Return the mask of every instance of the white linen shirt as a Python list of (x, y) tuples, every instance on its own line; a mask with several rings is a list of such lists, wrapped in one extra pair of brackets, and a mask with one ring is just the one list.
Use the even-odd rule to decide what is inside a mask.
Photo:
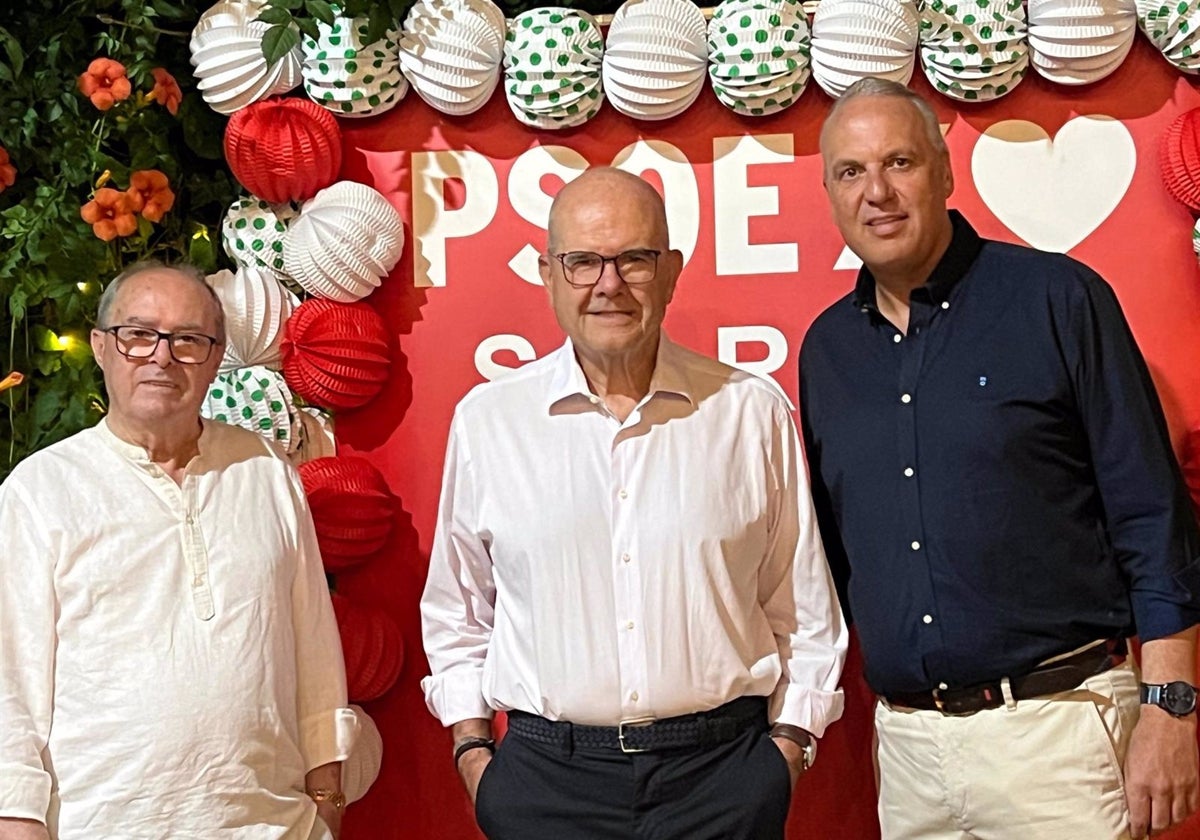
[(590, 390), (570, 343), (495, 382), (479, 385), (458, 404), (451, 427), (439, 513), (422, 607), (424, 642), (433, 674), (422, 681), (429, 709), (445, 725), (514, 708), (558, 720), (601, 725), (647, 716), (662, 718), (710, 709), (745, 695), (771, 696), (770, 717), (821, 734), (844, 708), (839, 681), (848, 640), (817, 530), (796, 430), (785, 400), (767, 382), (671, 343), (663, 333), (648, 394), (622, 424)]
[(189, 463), (181, 486), (150, 461), (145, 450), (118, 439), (103, 422), (27, 458), (0, 488), (0, 726), (0, 816), (44, 820), (58, 840), (110, 838), (304, 838), (328, 836), (316, 822), (316, 807), (303, 790), (308, 769), (346, 758), (358, 728), (347, 705), (343, 658), (312, 524), (298, 476), (279, 451), (253, 432), (205, 420), (197, 457)]

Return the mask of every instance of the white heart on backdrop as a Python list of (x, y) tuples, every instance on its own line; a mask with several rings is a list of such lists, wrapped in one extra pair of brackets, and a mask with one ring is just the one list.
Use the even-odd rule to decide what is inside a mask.
[(1053, 141), (1041, 126), (1025, 120), (1005, 120), (992, 125), (978, 140), (972, 153), (972, 174), (979, 196), (998, 219), (1015, 234), (1037, 249), (1066, 253), (1097, 229), (1119, 204), (1131, 182), (1137, 161), (1136, 145), (1123, 123), (1104, 114), (1075, 117), (1062, 126)]

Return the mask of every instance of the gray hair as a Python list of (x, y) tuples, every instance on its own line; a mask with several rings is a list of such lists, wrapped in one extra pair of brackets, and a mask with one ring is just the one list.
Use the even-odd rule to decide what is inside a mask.
[(98, 306), (97, 326), (100, 330), (111, 326), (110, 315), (121, 288), (126, 282), (136, 276), (150, 271), (165, 270), (173, 272), (201, 286), (209, 295), (214, 307), (217, 333), (216, 337), (222, 345), (225, 341), (225, 317), (222, 303), (214, 288), (209, 284), (202, 270), (195, 265), (185, 262), (171, 263), (158, 259), (146, 259), (134, 263), (127, 267), (110, 282), (101, 295)]
[(919, 113), (928, 139), (937, 155), (948, 155), (948, 149), (941, 131), (937, 115), (926, 99), (904, 85), (894, 81), (875, 77), (864, 77), (855, 82), (837, 99), (827, 115), (822, 126), (821, 135), (823, 140), (826, 129), (840, 110), (850, 101), (856, 98), (865, 96), (898, 98), (908, 101)]

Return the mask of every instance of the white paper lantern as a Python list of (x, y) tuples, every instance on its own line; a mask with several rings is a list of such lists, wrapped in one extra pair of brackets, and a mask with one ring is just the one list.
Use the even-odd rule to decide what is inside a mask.
[(559, 7), (536, 8), (517, 16), (508, 30), (504, 58), (506, 99), (515, 117), (525, 124), (544, 129), (561, 129), (581, 125), (597, 114), (603, 103), (602, 78), (603, 35), (595, 19), (587, 13)]
[(267, 62), (262, 51), (263, 36), (271, 25), (255, 20), (263, 7), (259, 3), (222, 0), (202, 14), (192, 32), (189, 45), (198, 88), (206, 103), (219, 113), (228, 114), (269, 96), (287, 93), (301, 82), (301, 53), (299, 45), (273, 64)]
[(503, 13), (491, 0), (419, 0), (410, 10), (405, 21), (399, 45), (400, 69), (419, 96), (439, 112), (452, 115), (471, 114), (487, 103), (500, 78), (504, 49), (506, 25)]
[(603, 87), (609, 102), (620, 112), (637, 119), (650, 120), (666, 119), (682, 113), (694, 102), (702, 89), (708, 62), (707, 25), (699, 8), (687, 0), (629, 0), (615, 12), (609, 28), (602, 68)]

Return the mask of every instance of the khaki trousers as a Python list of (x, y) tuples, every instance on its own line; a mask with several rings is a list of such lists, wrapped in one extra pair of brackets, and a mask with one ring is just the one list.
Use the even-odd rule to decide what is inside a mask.
[(892, 707), (880, 699), (875, 712), (880, 789), (878, 806), (883, 840), (1117, 840), (1130, 837), (1124, 787), (1123, 764), (1129, 738), (1140, 712), (1138, 676), (1131, 660), (1091, 679), (1075, 690), (1018, 702), (1007, 696), (1007, 705), (962, 717), (944, 716), (937, 712)]

